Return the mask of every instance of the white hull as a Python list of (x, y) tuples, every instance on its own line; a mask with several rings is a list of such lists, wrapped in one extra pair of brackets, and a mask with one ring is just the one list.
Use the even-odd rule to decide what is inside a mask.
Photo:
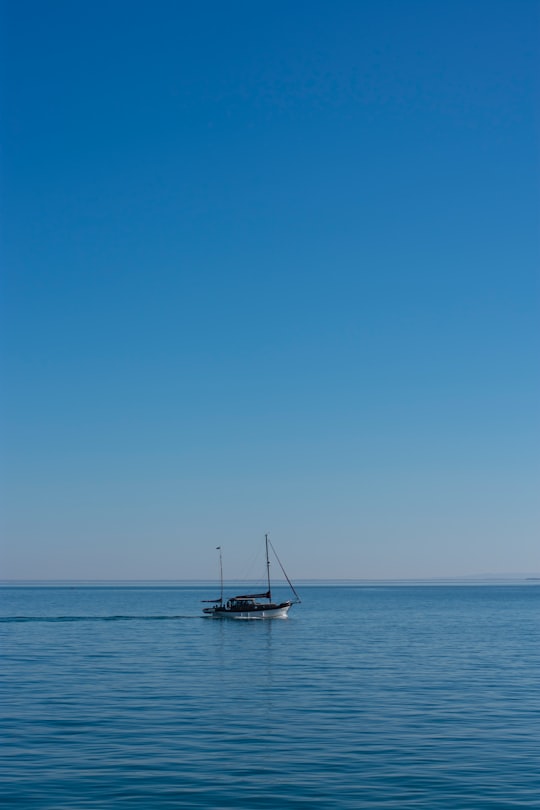
[(208, 615), (212, 618), (240, 619), (241, 620), (280, 619), (284, 619), (288, 618), (288, 612), (291, 605), (284, 605), (273, 609), (253, 611), (245, 610), (247, 611), (215, 611)]

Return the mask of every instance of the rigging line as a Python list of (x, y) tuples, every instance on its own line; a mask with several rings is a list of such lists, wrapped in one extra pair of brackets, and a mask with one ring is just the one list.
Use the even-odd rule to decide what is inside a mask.
[(301, 600), (298, 594), (288, 576), (284, 568), (270, 539), (267, 540), (285, 577), (290, 587), (297, 599), (300, 604)]
[(248, 561), (244, 568), (244, 575), (238, 579), (238, 583), (259, 582), (263, 583), (264, 577), (260, 572), (259, 567), (261, 559), (262, 553), (261, 549), (257, 549)]

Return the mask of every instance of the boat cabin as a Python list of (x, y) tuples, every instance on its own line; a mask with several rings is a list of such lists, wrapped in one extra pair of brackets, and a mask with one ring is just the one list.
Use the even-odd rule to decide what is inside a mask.
[(243, 609), (247, 609), (256, 605), (257, 604), (253, 598), (240, 597), (236, 597), (229, 600), (225, 606), (229, 609), (233, 609), (237, 608)]

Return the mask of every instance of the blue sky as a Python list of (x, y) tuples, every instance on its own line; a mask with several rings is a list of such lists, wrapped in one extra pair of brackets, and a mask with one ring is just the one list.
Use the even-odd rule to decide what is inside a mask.
[(3, 359), (3, 540), (0, 560), (3, 578), (182, 578), (214, 576), (216, 541), (223, 546), (227, 572), (234, 577), (267, 530), (294, 577), (415, 577), (540, 571), (539, 448), (539, 4), (534, 2), (205, 2), (23, 2), (4, 2), (2, 79)]

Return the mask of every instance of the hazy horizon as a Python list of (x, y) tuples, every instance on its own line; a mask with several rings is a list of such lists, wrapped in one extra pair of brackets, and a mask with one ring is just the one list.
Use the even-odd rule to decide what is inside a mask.
[[(530, 574), (521, 572), (505, 572), (500, 573), (484, 573), (463, 575), (432, 577), (380, 578), (345, 577), (337, 578), (295, 578), (294, 582), (299, 585), (353, 583), (421, 583), (474, 582), (502, 580), (509, 581), (523, 581), (540, 579), (540, 572)], [(103, 578), (99, 579), (71, 578), (51, 579), (29, 578), (16, 578), (0, 579), (0, 586), (12, 583), (40, 583), (49, 584), (64, 583), (97, 584), (101, 583), (124, 584), (136, 584), (147, 585), (163, 583), (184, 584), (199, 584), (203, 586), (212, 585), (218, 581), (214, 578), (206, 578), (137, 579), (113, 579)], [(243, 580), (228, 578), (223, 580), (225, 585), (233, 585), (243, 582), (248, 582), (252, 583), (261, 582), (261, 578)], [(281, 587), (286, 584), (285, 580), (278, 578), (272, 584)]]

